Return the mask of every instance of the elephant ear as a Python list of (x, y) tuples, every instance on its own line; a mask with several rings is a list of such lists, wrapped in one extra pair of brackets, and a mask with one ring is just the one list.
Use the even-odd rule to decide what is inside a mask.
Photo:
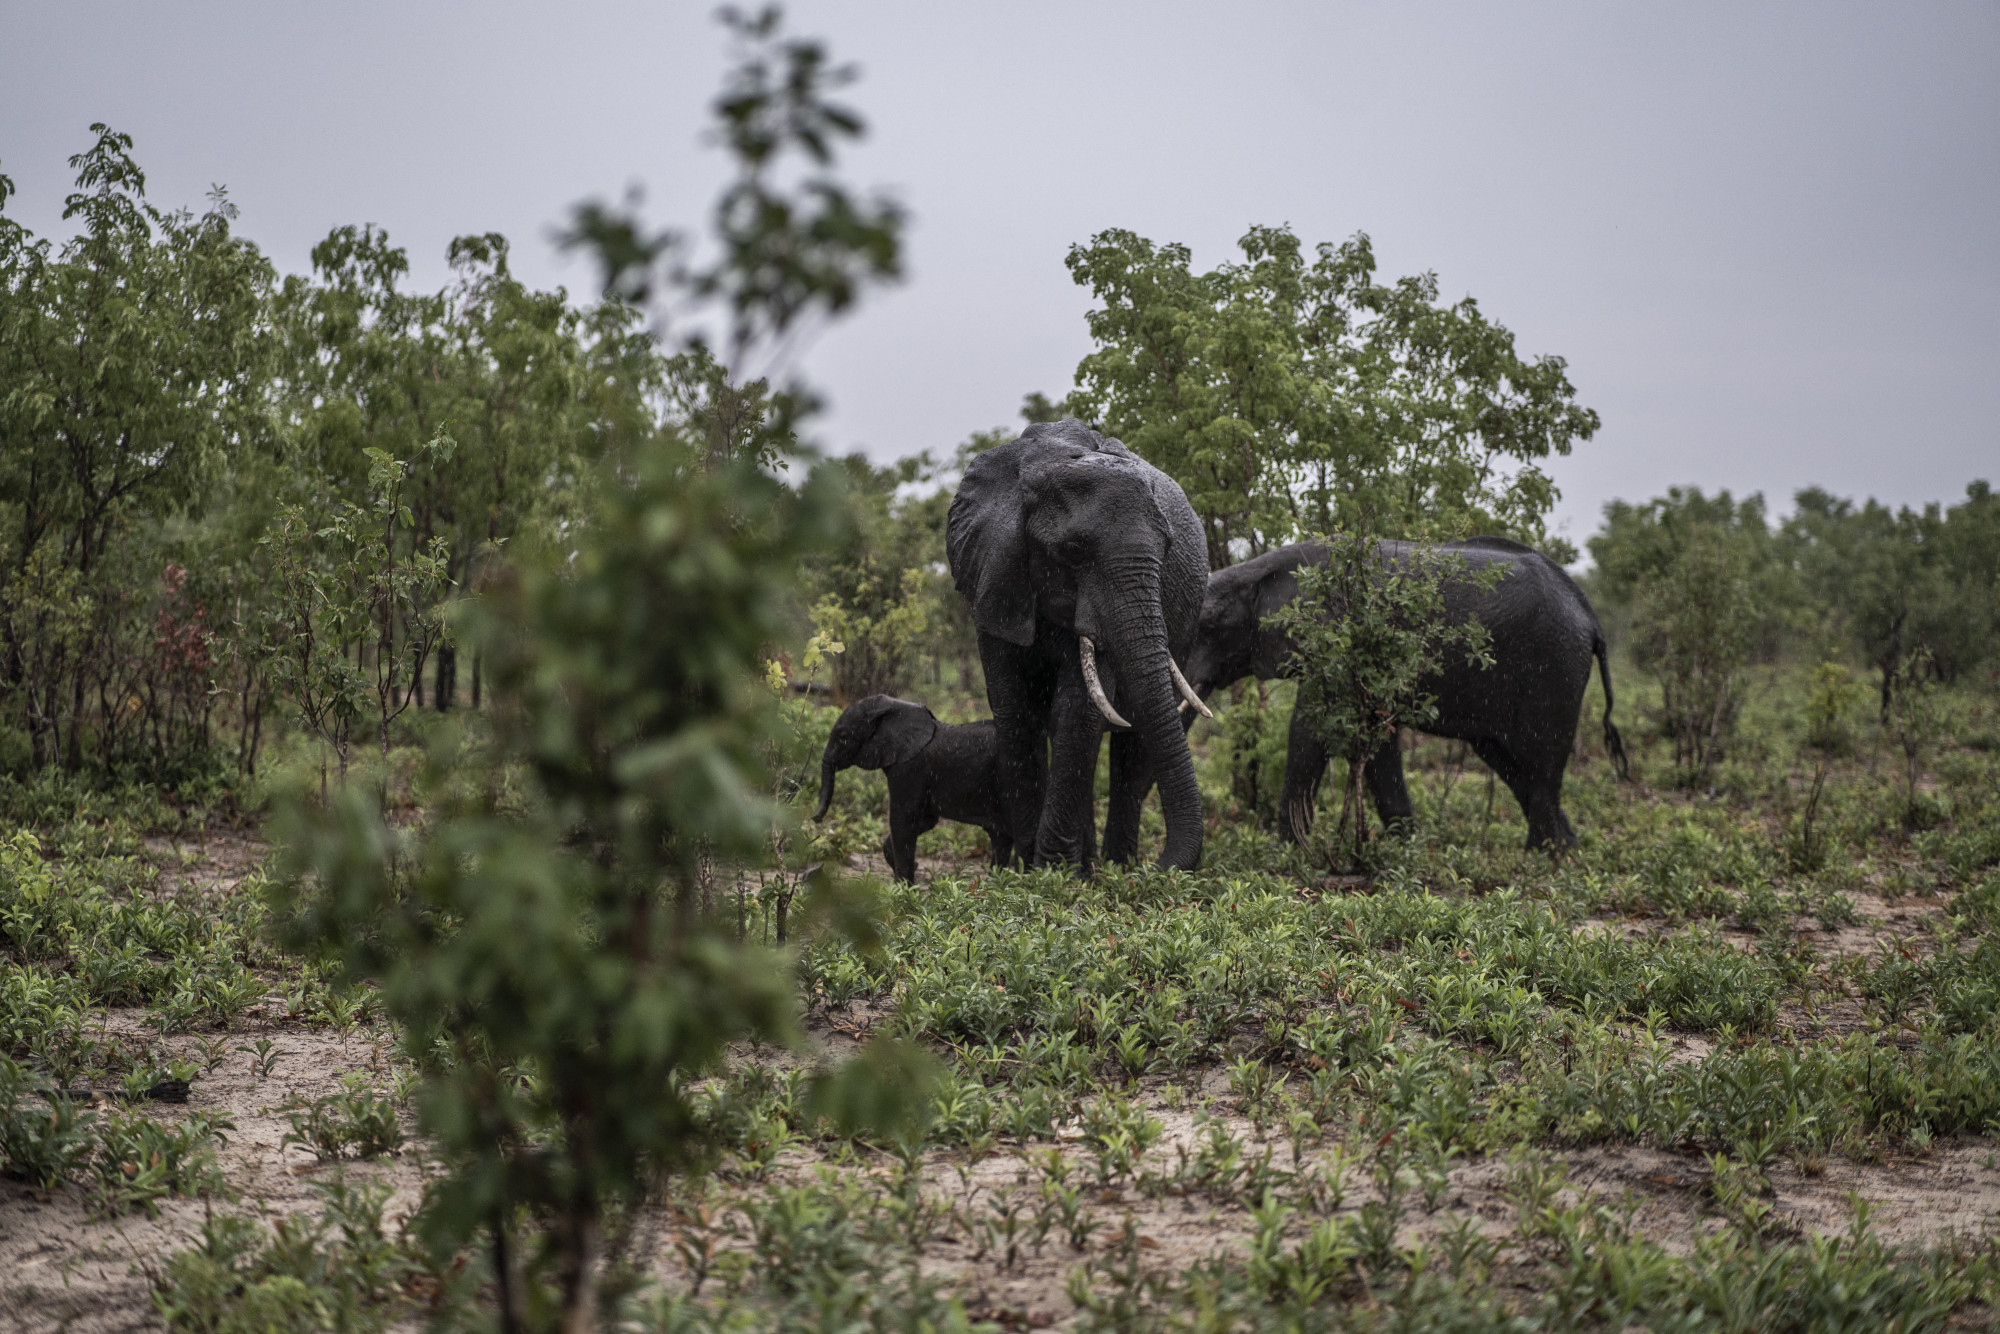
[(1030, 442), (1025, 436), (976, 456), (965, 472), (950, 508), (947, 526), (947, 557), (957, 591), (969, 600), (977, 629), (1023, 647), (1033, 644), (1036, 604), (1030, 578), (1021, 478), (1022, 457)]
[(1258, 581), (1255, 596), (1253, 627), (1262, 628), (1267, 618), (1294, 600), (1298, 596), (1299, 588), (1295, 570), (1281, 567), (1271, 571)]
[(873, 731), (859, 749), (855, 763), (861, 768), (877, 770), (912, 759), (930, 744), (940, 725), (927, 707), (912, 702), (889, 698), (876, 719)]

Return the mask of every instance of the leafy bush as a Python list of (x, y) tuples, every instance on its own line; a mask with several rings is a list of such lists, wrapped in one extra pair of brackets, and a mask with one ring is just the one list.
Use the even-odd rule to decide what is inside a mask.
[(168, 1197), (218, 1193), (223, 1185), (210, 1142), (234, 1126), (224, 1118), (198, 1113), (171, 1125), (139, 1113), (111, 1114), (96, 1125), (97, 1147), (90, 1190), (93, 1206), (102, 1213), (112, 1214), (142, 1210), (150, 1214), (158, 1213), (158, 1201)]
[(67, 1098), (57, 1096), (39, 1079), (4, 1055), (0, 1055), (0, 1173), (27, 1181), (41, 1189), (48, 1190), (80, 1170), (94, 1147), (94, 1117)]
[(1818, 665), (1806, 702), (1806, 732), (1804, 748), (1813, 769), (1804, 809), (1799, 814), (1791, 861), (1797, 869), (1812, 870), (1824, 860), (1825, 847), (1815, 841), (1815, 828), (1821, 800), (1834, 757), (1852, 745), (1847, 722), (1853, 691), (1846, 669), (1831, 660)]
[[(216, 691), (224, 676), (217, 636), (225, 596), (241, 579), (226, 559), (215, 578), (191, 576), (164, 524), (187, 505), (226, 490), (231, 467), (248, 461), (267, 440), (259, 412), (266, 362), (258, 342), (274, 274), (256, 247), (232, 232), (234, 209), (218, 191), (204, 213), (170, 212), (150, 204), (131, 138), (99, 123), (91, 147), (70, 161), (78, 176), (63, 215), (80, 225), (59, 250), (0, 216), (0, 380), (10, 387), (0, 404), (0, 635), (8, 646), (8, 670), (0, 676), (0, 719), (27, 736), (32, 765), (188, 776), (207, 767)], [(0, 175), (0, 206), (14, 186)]]
[(1457, 553), (1411, 544), (1394, 551), (1383, 549), (1364, 531), (1319, 538), (1327, 559), (1299, 566), (1299, 596), (1266, 620), (1293, 645), (1289, 664), (1307, 724), (1336, 760), (1346, 760), (1347, 772), (1341, 818), (1354, 857), (1368, 839), (1362, 784), (1364, 763), (1404, 727), (1421, 729), (1436, 718), (1437, 702), (1426, 687), (1450, 660), (1461, 655), (1469, 662), (1490, 668), (1490, 633), (1474, 616), (1455, 623), (1448, 621), (1443, 587), (1449, 581), (1465, 581), (1484, 591), (1492, 588), (1505, 571), (1499, 564), (1475, 576)]
[(1290, 681), (1248, 681), (1233, 689), (1230, 698), (1211, 701), (1217, 719), (1208, 733), (1211, 738), (1209, 762), (1223, 777), (1220, 795), (1241, 813), (1267, 828), (1276, 828), (1285, 770), (1294, 687)]
[(356, 1072), (343, 1077), (342, 1091), (301, 1104), (287, 1105), (290, 1130), (282, 1142), (287, 1145), (296, 1143), (312, 1150), (320, 1161), (335, 1161), (346, 1157), (371, 1158), (399, 1151), (404, 1141), (395, 1100), (377, 1096), (370, 1087), (367, 1075)]
[(386, 1234), (382, 1214), (389, 1192), (385, 1186), (352, 1185), (339, 1178), (313, 1186), (321, 1199), (317, 1215), (296, 1214), (280, 1219), (267, 1230), (252, 1218), (214, 1214), (205, 1219), (198, 1243), (169, 1257), (155, 1280), (153, 1306), (168, 1329), (186, 1334), (314, 1334), (329, 1330), (370, 1334), (409, 1314), (405, 1284), (429, 1271), (420, 1252)]
[(1681, 536), (1671, 564), (1639, 579), (1634, 617), (1634, 659), (1659, 680), (1663, 695), (1660, 727), (1673, 743), (1676, 765), (1686, 774), (1705, 774), (1714, 766), (1734, 730), (1743, 695), (1742, 669), (1749, 659), (1755, 627), (1748, 563), (1740, 544), (1716, 526), (1696, 524)]
[[(422, 1071), (420, 1119), (450, 1167), (425, 1206), (422, 1228), (448, 1252), (487, 1241), (499, 1325), (586, 1321), (596, 1309), (605, 1213), (643, 1197), (652, 1179), (702, 1161), (710, 1144), (693, 1092), (739, 1040), (796, 1045), (797, 1017), (785, 956), (739, 939), (714, 904), (714, 881), (768, 855), (777, 817), (764, 763), (782, 749), (765, 665), (768, 646), (788, 641), (799, 566), (842, 532), (844, 496), (832, 469), (815, 467), (796, 491), (775, 479), (756, 449), (716, 458), (710, 440), (664, 432), (608, 459), (594, 482), (591, 519), (561, 558), (512, 560), (454, 627), (489, 670), (496, 705), (491, 745), (469, 748), (454, 728), (432, 736), (422, 785), (431, 817), (421, 830), (392, 830), (376, 801), (350, 789), (325, 806), (294, 802), (284, 817), (289, 873), (279, 899), (292, 943), (340, 958), (346, 982), (376, 986), (409, 1060)], [(851, 209), (832, 240), (801, 209), (833, 206), (831, 182), (808, 182), (796, 202), (770, 194), (774, 158), (794, 152), (819, 165), (859, 124), (823, 101), (827, 71), (818, 45), (778, 39), (775, 11), (755, 20), (726, 12), (748, 49), (720, 110), (740, 175), (717, 209), (725, 260), (692, 287), (728, 298), (739, 351), (816, 310), (843, 310), (858, 276), (894, 269), (894, 215), (857, 230)], [(901, 1070), (894, 1053), (877, 1048), (822, 1085), (825, 1110), (859, 1126), (895, 1112)], [(633, 224), (590, 211), (579, 222), (606, 258), (610, 285), (640, 283), (657, 249), (633, 248)]]
[(0, 1174), (25, 1180), (46, 1191), (71, 1180), (85, 1183), (93, 1211), (109, 1215), (141, 1210), (156, 1215), (161, 1198), (217, 1192), (222, 1184), (210, 1142), (234, 1127), (224, 1118), (198, 1113), (172, 1125), (138, 1113), (116, 1112), (101, 1117), (7, 1058), (0, 1055)]

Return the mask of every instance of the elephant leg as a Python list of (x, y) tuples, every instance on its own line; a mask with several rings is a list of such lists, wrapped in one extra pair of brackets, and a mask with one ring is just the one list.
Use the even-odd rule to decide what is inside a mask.
[(888, 773), (891, 800), (889, 830), (884, 850), (896, 878), (906, 883), (914, 883), (916, 879), (916, 844), (921, 835), (936, 827), (940, 814), (928, 770), (921, 766), (897, 766)]
[(892, 784), (889, 829), (884, 845), (884, 854), (896, 879), (906, 883), (915, 883), (915, 847), (918, 836), (936, 823), (935, 816), (925, 822), (921, 792), (898, 784)]
[[(1578, 838), (1560, 805), (1559, 793), (1545, 787), (1536, 787), (1534, 797), (1535, 804), (1531, 806), (1529, 847), (1570, 848), (1578, 845)], [(1538, 827), (1544, 832), (1539, 839), (1535, 833)]]
[(1549, 782), (1531, 766), (1524, 765), (1507, 748), (1492, 740), (1480, 740), (1473, 743), (1474, 750), (1516, 797), (1528, 829), (1526, 844), (1529, 848), (1574, 846), (1576, 837), (1560, 806), (1560, 769), (1555, 785)]
[(1006, 869), (1014, 862), (1013, 840), (1005, 829), (997, 825), (987, 828), (991, 855), (991, 864), (997, 869)]
[(1051, 714), (1051, 753), (1041, 822), (1035, 845), (1035, 865), (1066, 865), (1087, 876), (1095, 859), (1094, 788), (1096, 761), (1105, 722), (1083, 688), (1079, 669), (1072, 662)]
[(1288, 733), (1287, 757), (1279, 808), (1279, 828), (1281, 836), (1291, 842), (1301, 842), (1310, 830), (1319, 788), (1327, 767), (1328, 751), (1295, 710)]
[(1577, 846), (1578, 839), (1560, 803), (1565, 768), (1561, 754), (1521, 763), (1522, 787), (1526, 792), (1523, 807), (1528, 826), (1527, 846), (1531, 848), (1565, 848)]
[(1364, 765), (1364, 774), (1377, 814), (1385, 826), (1412, 820), (1414, 809), (1406, 784), (1399, 734), (1390, 737)]
[(883, 852), (895, 879), (904, 883), (915, 883), (915, 846), (916, 834), (911, 830), (895, 827), (892, 819), (892, 831), (884, 837)]
[(1141, 806), (1153, 780), (1151, 767), (1142, 739), (1135, 733), (1113, 731), (1110, 741), (1110, 797), (1103, 844), (1103, 857), (1106, 862), (1123, 865), (1137, 862)]
[(978, 639), (989, 704), (994, 716), (997, 746), (996, 765), (1000, 807), (1009, 826), (1011, 846), (1031, 852), (1036, 846), (1046, 784), (1046, 758), (1050, 700), (1054, 683), (1046, 667), (1032, 651), (982, 632)]

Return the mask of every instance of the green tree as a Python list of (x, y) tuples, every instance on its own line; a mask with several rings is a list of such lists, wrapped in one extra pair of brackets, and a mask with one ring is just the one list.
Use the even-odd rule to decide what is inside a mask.
[[(420, 831), (391, 831), (374, 803), (346, 792), (328, 808), (294, 805), (285, 837), (292, 871), (280, 896), (293, 941), (340, 954), (348, 982), (377, 985), (424, 1077), (422, 1120), (450, 1164), (419, 1221), (447, 1249), (487, 1240), (500, 1329), (594, 1327), (605, 1210), (639, 1198), (651, 1177), (699, 1162), (714, 1129), (697, 1114), (696, 1082), (718, 1071), (733, 1041), (796, 1042), (796, 1000), (783, 955), (749, 946), (700, 909), (704, 866), (750, 866), (770, 850), (777, 816), (763, 762), (781, 749), (775, 696), (764, 685), (766, 649), (794, 639), (800, 565), (835, 545), (847, 521), (840, 468), (813, 466), (797, 490), (777, 482), (749, 450), (719, 462), (701, 432), (667, 428), (598, 466), (590, 510), (567, 553), (510, 553), (486, 594), (459, 612), (459, 632), (490, 661), (497, 703), (490, 747), (442, 728), (431, 744), (426, 790), (433, 817)], [(727, 123), (773, 124), (813, 161), (827, 162), (826, 127), (858, 134), (852, 113), (825, 114), (822, 49), (740, 19), (765, 103), (744, 107), (740, 71), (719, 109)], [(792, 238), (821, 258), (776, 274), (679, 280), (673, 290), (720, 296), (752, 335), (781, 338), (803, 313), (851, 301), (827, 270), (846, 271), (824, 239)], [(821, 1085), (827, 1110), (882, 1111), (908, 1064), (880, 1048)], [(597, 240), (615, 291), (644, 287), (620, 265), (655, 262), (615, 246), (637, 227)], [(740, 174), (759, 178), (773, 163), (731, 136)], [(809, 209), (789, 208), (765, 241), (777, 250)], [(894, 228), (866, 238), (865, 255), (895, 248)]]
[[(919, 653), (930, 664), (932, 684), (940, 688), (951, 685), (960, 697), (978, 701), (983, 713), (985, 695), (976, 628), (968, 601), (951, 592), (945, 561), (945, 537), (951, 503), (965, 469), (976, 455), (1013, 439), (1019, 433), (1008, 426), (973, 432), (953, 450), (948, 460), (932, 460), (926, 451), (917, 474), (918, 485), (933, 487), (927, 492), (911, 491), (897, 501), (897, 521), (912, 530), (907, 540), (914, 560), (920, 561), (934, 589)], [(1026, 396), (1022, 416), (1029, 422), (1059, 420), (1064, 412), (1036, 393)]]
[(1754, 659), (1774, 657), (1798, 622), (1798, 588), (1768, 525), (1761, 494), (1736, 501), (1726, 489), (1710, 497), (1697, 488), (1677, 488), (1641, 505), (1616, 500), (1605, 507), (1604, 526), (1587, 544), (1596, 566), (1589, 577), (1589, 592), (1625, 629), (1635, 663), (1661, 683), (1663, 701), (1657, 727), (1674, 745), (1675, 762), (1683, 781), (1696, 781), (1711, 768), (1732, 735), (1745, 688), (1744, 668)]
[(1871, 500), (1860, 506), (1813, 487), (1797, 493), (1794, 510), (1777, 535), (1785, 558), (1795, 570), (1806, 597), (1835, 637), (1849, 641), (1880, 673), (1881, 709), (1886, 722), (1899, 672), (1909, 653), (1921, 648), (1944, 679), (1952, 679), (1990, 657), (2000, 631), (2000, 504), (1986, 482), (1973, 482), (1959, 506), (1891, 509)]
[[(161, 711), (190, 689), (205, 696), (212, 682), (190, 668), (189, 646), (208, 659), (206, 622), (185, 605), (176, 621), (182, 651), (155, 654), (157, 609), (186, 583), (161, 579), (172, 560), (165, 525), (197, 508), (215, 482), (268, 439), (264, 389), (270, 354), (263, 315), (273, 273), (260, 252), (231, 229), (235, 211), (219, 190), (204, 213), (166, 212), (150, 203), (129, 136), (97, 123), (93, 147), (69, 160), (77, 181), (63, 213), (80, 231), (59, 249), (0, 217), (0, 710), (29, 736), (35, 764), (109, 762), (159, 728)], [(0, 176), (0, 206), (13, 191), (12, 182)]]
[(1915, 828), (1937, 817), (1919, 803), (1918, 784), (1924, 755), (1936, 742), (1943, 729), (1944, 719), (1938, 689), (1942, 676), (1933, 653), (1921, 644), (1903, 654), (1890, 675), (1884, 694), (1888, 702), (1886, 724), (1891, 737), (1904, 755), (1906, 785), (1903, 817), (1907, 826)]
[(1477, 618), (1450, 621), (1443, 592), (1447, 583), (1464, 579), (1489, 589), (1503, 572), (1499, 567), (1475, 576), (1458, 554), (1415, 544), (1391, 553), (1363, 532), (1318, 537), (1327, 550), (1327, 560), (1298, 568), (1299, 596), (1266, 620), (1289, 636), (1293, 649), (1289, 666), (1298, 683), (1296, 708), (1333, 757), (1347, 761), (1340, 823), (1334, 838), (1357, 860), (1369, 837), (1361, 784), (1365, 762), (1402, 727), (1422, 729), (1435, 720), (1438, 702), (1427, 686), (1456, 653), (1481, 666), (1491, 666), (1490, 635)]
[(846, 542), (810, 564), (805, 586), (814, 625), (846, 646), (830, 665), (834, 692), (844, 702), (879, 693), (898, 694), (910, 683), (917, 655), (949, 593), (949, 579), (938, 570), (943, 560), (943, 533), (935, 501), (908, 497), (905, 489), (927, 471), (928, 458), (920, 455), (880, 469), (858, 454), (837, 461), (853, 500), (856, 523)]
[(762, 378), (738, 385), (729, 368), (699, 342), (664, 361), (671, 416), (702, 444), (707, 467), (720, 469), (739, 457), (748, 457), (766, 468), (782, 467), (785, 457), (798, 447), (794, 426), (802, 406), (788, 393), (774, 393), (768, 379)]
[[(1062, 400), (1052, 400), (1036, 390), (1024, 396), (1021, 415), (1026, 423), (1033, 424), (1054, 422), (1077, 415), (1066, 398)], [(997, 443), (1004, 443), (1006, 436)]]
[(1369, 238), (1320, 245), (1310, 260), (1289, 228), (1255, 227), (1241, 239), (1242, 259), (1196, 274), (1186, 246), (1156, 244), (1127, 231), (1106, 230), (1068, 253), (1071, 275), (1102, 303), (1087, 318), (1097, 349), (1080, 362), (1068, 409), (1100, 418), (1105, 428), (1179, 481), (1205, 526), (1213, 569), (1292, 539), (1304, 531), (1349, 528), (1367, 516), (1385, 534), (1459, 537), (1474, 530), (1511, 536), (1574, 557), (1546, 534), (1544, 519), (1557, 494), (1539, 462), (1596, 432), (1598, 416), (1577, 404), (1561, 357), (1523, 359), (1509, 330), (1491, 321), (1471, 298), (1441, 305), (1435, 274), (1378, 284)]
[[(313, 249), (314, 276), (288, 278), (274, 308), (287, 349), (283, 408), (289, 452), (286, 499), (314, 513), (370, 504), (377, 457), (425, 461), (408, 477), (404, 500), (411, 514), (397, 541), (406, 557), (443, 544), (448, 586), (474, 586), (501, 548), (554, 541), (580, 517), (592, 460), (607, 450), (626, 450), (658, 430), (669, 374), (654, 340), (635, 329), (635, 313), (619, 305), (578, 311), (559, 291), (532, 292), (509, 273), (507, 240), (494, 234), (458, 237), (448, 249), (455, 280), (434, 294), (402, 291), (408, 256), (376, 228), (339, 227)], [(437, 608), (412, 606), (379, 646), (391, 662), (368, 669), (390, 677), (399, 698), (423, 698), (421, 620)], [(448, 641), (439, 651), (431, 698), (442, 708), (453, 702), (457, 687), (457, 655)], [(444, 430), (455, 443), (448, 455), (425, 447)]]
[[(497, 745), (484, 762), (455, 735), (434, 742), (427, 787), (430, 827), (415, 836), (390, 831), (372, 800), (350, 790), (325, 811), (295, 807), (284, 829), (294, 875), (285, 899), (294, 943), (338, 950), (351, 979), (374, 982), (424, 1077), (423, 1122), (452, 1167), (421, 1222), (449, 1250), (484, 1232), (492, 1249), (502, 1328), (589, 1324), (603, 1210), (644, 1190), (648, 1170), (682, 1170), (704, 1151), (694, 1086), (738, 1039), (797, 1044), (795, 1004), (783, 955), (741, 944), (698, 910), (697, 877), (704, 856), (751, 862), (767, 849), (773, 815), (761, 762), (776, 711), (759, 678), (763, 647), (789, 635), (787, 608), (798, 562), (833, 536), (842, 517), (838, 485), (822, 474), (796, 495), (743, 462), (710, 474), (697, 451), (662, 442), (642, 448), (627, 476), (607, 483), (572, 568), (516, 562), (460, 628), (489, 655), (499, 707)], [(525, 809), (509, 791), (516, 772), (528, 783)], [(537, 1233), (523, 1271), (520, 1230)]]
[[(405, 495), (413, 464), (371, 447), (368, 505), (343, 504), (316, 525), (298, 504), (284, 503), (264, 541), (272, 553), (273, 593), (266, 605), (264, 633), (270, 676), (296, 707), (299, 719), (333, 755), (343, 787), (348, 778), (352, 741), (371, 708), (382, 760), (390, 757), (391, 724), (417, 700), (415, 689), (402, 689), (405, 658), (396, 648), (407, 647), (409, 682), (421, 679), (424, 662), (442, 635), (440, 605), (448, 584), (449, 553), (442, 536), (406, 551), (404, 535), (413, 521)], [(450, 439), (438, 437), (422, 450), (425, 460), (450, 457)], [(324, 754), (319, 765), (321, 802), (328, 796)]]
[(1704, 772), (1714, 764), (1733, 730), (1745, 688), (1742, 671), (1751, 657), (1755, 624), (1747, 558), (1742, 545), (1716, 526), (1697, 524), (1683, 534), (1669, 566), (1645, 576), (1638, 586), (1634, 615), (1634, 659), (1657, 678), (1662, 688), (1661, 730), (1673, 741), (1677, 766), (1688, 774)]
[(1792, 854), (1793, 865), (1800, 870), (1814, 870), (1823, 862), (1825, 849), (1815, 836), (1819, 808), (1834, 759), (1852, 743), (1848, 721), (1854, 687), (1847, 668), (1838, 662), (1826, 661), (1817, 666), (1807, 698), (1806, 713), (1807, 730), (1802, 749), (1812, 769), (1805, 806), (1800, 814)]

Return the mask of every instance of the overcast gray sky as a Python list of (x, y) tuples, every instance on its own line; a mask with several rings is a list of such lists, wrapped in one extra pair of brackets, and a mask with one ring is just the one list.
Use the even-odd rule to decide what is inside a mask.
[[(1190, 245), (1203, 267), (1225, 258), (1250, 223), (1289, 223), (1309, 242), (1370, 233), (1385, 277), (1430, 268), (1449, 298), (1470, 293), (1532, 353), (1560, 353), (1604, 430), (1552, 469), (1564, 493), (1556, 527), (1581, 544), (1609, 498), (1644, 499), (1675, 483), (1764, 491), (1779, 512), (1804, 484), (1903, 504), (1958, 497), (1970, 479), (2000, 472), (2000, 4), (1106, 4), (794, 3), (790, 28), (823, 37), (865, 74), (850, 96), (872, 128), (846, 175), (891, 190), (909, 208), (908, 281), (817, 342), (804, 365), (831, 401), (823, 443), (888, 459), (1012, 421), (1025, 391), (1063, 392), (1085, 351), (1087, 298), (1062, 267), (1066, 247), (1112, 225)], [(548, 240), (574, 201), (643, 185), (654, 221), (696, 224), (714, 193), (720, 163), (696, 142), (725, 61), (708, 3), (29, 3), (0, 0), (0, 166), (21, 188), (8, 211), (40, 232), (58, 235), (67, 164), (99, 119), (132, 133), (156, 203), (198, 205), (212, 182), (227, 184), (248, 234), (289, 271), (334, 224), (374, 221), (411, 250), (415, 282), (439, 285), (451, 235), (502, 230), (528, 280), (588, 294), (592, 275)]]

